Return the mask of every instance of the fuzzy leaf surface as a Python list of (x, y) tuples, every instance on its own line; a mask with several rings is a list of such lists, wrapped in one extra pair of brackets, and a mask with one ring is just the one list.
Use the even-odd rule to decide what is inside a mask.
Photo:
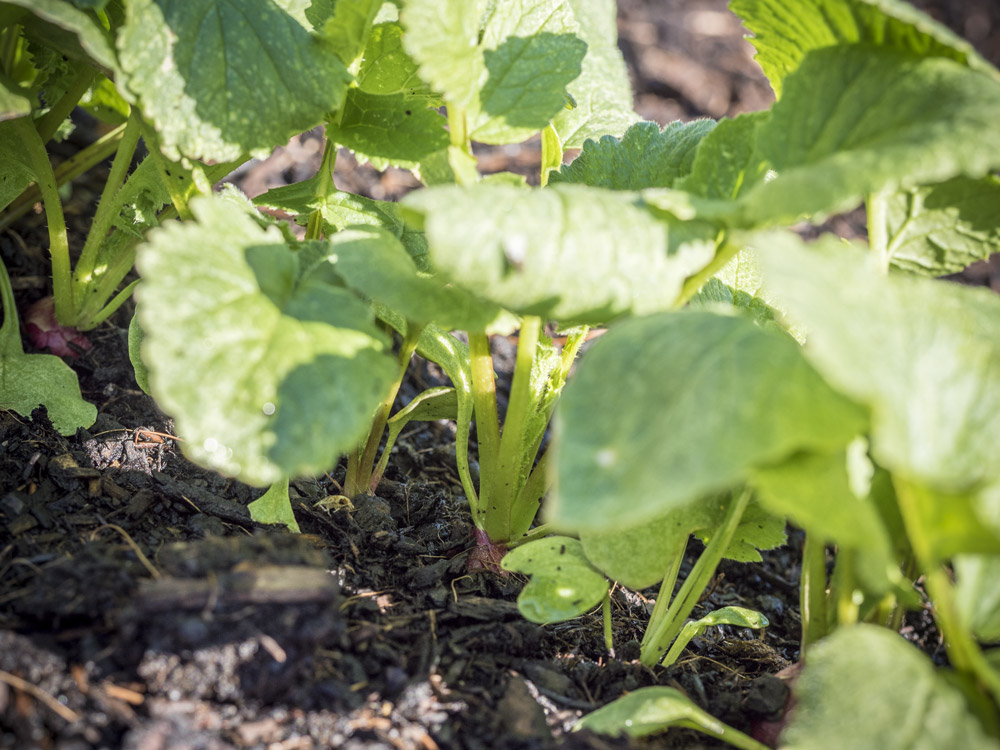
[(632, 92), (626, 64), (617, 43), (617, 7), (614, 0), (569, 0), (580, 29), (579, 34), (588, 46), (579, 77), (569, 84), (568, 91), (576, 105), (571, 109), (563, 109), (555, 117), (553, 124), (563, 149), (583, 147), (587, 139), (598, 138), (606, 135), (619, 136), (639, 118), (632, 109)]
[(550, 502), (551, 520), (561, 528), (585, 532), (627, 528), (689, 504), (712, 492), (724, 490), (745, 479), (754, 467), (779, 462), (798, 451), (841, 448), (866, 427), (867, 413), (828, 387), (803, 356), (799, 346), (785, 334), (763, 330), (748, 319), (696, 312), (653, 315), (624, 322), (601, 337), (579, 365), (578, 372), (565, 389), (557, 411), (556, 487)]
[(940, 182), (959, 176), (978, 178), (1000, 165), (1000, 146), (991, 129), (1000, 116), (1000, 81), (942, 58), (923, 59), (877, 47), (849, 46), (820, 49), (808, 53), (797, 70), (787, 78), (784, 95), (757, 129), (757, 147), (779, 176), (757, 185), (741, 198), (743, 220), (751, 224), (797, 221), (800, 216), (851, 209), (870, 193)]
[(704, 119), (689, 123), (673, 122), (662, 129), (654, 122), (638, 122), (627, 129), (620, 139), (607, 134), (598, 141), (588, 140), (584, 143), (581, 154), (573, 162), (550, 174), (548, 183), (574, 183), (615, 190), (633, 191), (656, 187), (672, 187), (676, 181), (690, 173), (698, 144), (715, 126), (714, 120)]
[(833, 239), (807, 247), (791, 235), (772, 235), (761, 243), (759, 256), (767, 286), (794, 319), (806, 328), (808, 341), (803, 353), (832, 385), (872, 410), (872, 454), (878, 463), (893, 472), (944, 491), (963, 491), (1000, 479), (1000, 350), (1000, 299), (992, 292), (910, 276), (885, 276), (877, 271), (872, 258)]
[(182, 156), (213, 161), (229, 161), (245, 153), (264, 155), (291, 136), (320, 123), (328, 112), (341, 108), (351, 77), (331, 45), (311, 32), (272, 0), (134, 0), (127, 5), (126, 21), (117, 38), (125, 85), (158, 132), (165, 155), (176, 161)]
[(979, 55), (967, 41), (902, 0), (731, 0), (730, 9), (743, 19), (744, 25), (754, 35), (750, 41), (757, 51), (756, 58), (779, 98), (782, 94), (782, 81), (795, 69), (810, 50), (831, 46), (858, 43), (879, 46), (924, 57), (943, 57), (995, 75), (995, 69)]
[(416, 63), (407, 53), (403, 45), (403, 27), (397, 22), (385, 22), (372, 27), (358, 75), (358, 85), (364, 92), (381, 95), (402, 94), (413, 97), (422, 96), (429, 99), (433, 97), (425, 83), (420, 79)]
[(609, 587), (608, 580), (589, 563), (578, 540), (567, 537), (554, 536), (526, 543), (508, 552), (500, 563), (504, 570), (530, 575), (531, 579), (518, 597), (518, 607), (522, 615), (530, 621), (542, 624), (561, 622), (584, 614), (601, 602), (606, 595)]
[[(840, 628), (810, 649), (807, 664), (795, 685), (796, 707), (782, 736), (782, 747), (791, 750), (826, 750), (836, 747), (850, 747), (857, 750), (933, 750), (949, 747), (977, 750), (997, 750), (997, 740), (986, 737), (977, 719), (969, 712), (963, 694), (935, 669), (928, 657), (895, 633), (874, 625), (860, 625), (848, 628)], [(866, 689), (858, 690), (860, 680)]]
[(198, 223), (170, 224), (157, 229), (139, 252), (138, 266), (144, 278), (139, 316), (146, 336), (143, 351), (153, 392), (164, 409), (175, 417), (188, 455), (198, 463), (255, 485), (271, 484), (284, 477), (321, 473), (362, 438), (397, 369), (384, 336), (375, 328), (369, 307), (349, 292), (308, 276), (298, 281), (298, 256), (288, 248), (278, 228), (263, 229), (234, 202), (204, 198), (191, 202)]
[(546, 316), (566, 322), (601, 323), (626, 313), (640, 314), (671, 307), (685, 278), (708, 263), (714, 253), (714, 229), (699, 226), (687, 242), (680, 240), (681, 230), (674, 235), (666, 222), (657, 221), (633, 195), (573, 185), (558, 185), (544, 189), (527, 190), (505, 185), (483, 184), (468, 188), (448, 187), (432, 188), (409, 195), (403, 205), (422, 214), (433, 267), (473, 292), (516, 313)]
[(893, 266), (925, 275), (938, 276), (959, 272), (969, 265), (1000, 250), (1000, 224), (996, 221), (1000, 206), (1000, 180), (991, 175), (978, 180), (961, 177), (934, 185), (896, 193), (887, 202), (887, 223), (888, 249)]

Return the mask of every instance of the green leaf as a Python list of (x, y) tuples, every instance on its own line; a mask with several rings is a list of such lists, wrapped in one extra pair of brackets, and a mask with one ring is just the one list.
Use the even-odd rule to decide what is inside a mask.
[(32, 101), (22, 89), (7, 76), (0, 72), (0, 121), (17, 118), (32, 113)]
[(896, 634), (877, 626), (861, 625), (839, 629), (816, 644), (808, 653), (805, 667), (795, 686), (796, 707), (782, 736), (782, 747), (791, 750), (826, 750), (834, 746), (860, 750), (961, 748), (969, 750), (996, 750), (997, 742), (985, 735), (978, 720), (970, 713), (962, 693), (934, 668), (929, 658)]
[(127, 342), (129, 358), (133, 367), (136, 383), (144, 393), (150, 394), (149, 377), (148, 371), (141, 357), (141, 348), (144, 335), (137, 315), (133, 315), (129, 325)]
[(329, 236), (349, 226), (362, 225), (382, 227), (398, 238), (422, 271), (427, 269), (427, 245), (423, 230), (405, 225), (398, 204), (385, 201), (379, 201), (334, 189), (324, 196), (319, 189), (320, 182), (318, 176), (308, 180), (272, 189), (254, 199), (254, 204), (281, 210), (305, 224), (311, 211), (320, 210), (324, 222), (323, 229), (325, 236)]
[(872, 457), (892, 472), (944, 491), (962, 492), (1000, 479), (1000, 350), (1000, 297), (988, 291), (911, 276), (884, 276), (875, 267), (874, 258), (831, 238), (807, 247), (794, 236), (772, 234), (758, 238), (759, 257), (767, 286), (793, 318), (805, 327), (809, 340), (803, 352), (829, 383), (853, 399), (872, 408)]
[(959, 272), (972, 263), (1000, 250), (1000, 224), (997, 220), (997, 210), (1000, 205), (1000, 179), (989, 176), (982, 179), (956, 178), (943, 183), (895, 193), (887, 202), (886, 232), (891, 263), (896, 267), (930, 276), (937, 276)]
[[(683, 507), (671, 510), (630, 527), (614, 531), (599, 529), (581, 531), (580, 539), (588, 559), (610, 578), (639, 591), (660, 582), (675, 559), (684, 554), (690, 535), (696, 532), (703, 538), (709, 538), (724, 521), (730, 498), (719, 495), (700, 499)], [(750, 502), (724, 558), (748, 561), (762, 560), (756, 549), (770, 549), (781, 545), (786, 540), (784, 520), (767, 514), (754, 502)]]
[(83, 400), (76, 373), (57, 356), (46, 354), (25, 354), (22, 347), (16, 309), (10, 280), (4, 264), (0, 261), (0, 294), (4, 315), (0, 335), (0, 410), (11, 410), (29, 419), (32, 411), (40, 406), (45, 406), (49, 420), (60, 434), (73, 435), (79, 427), (88, 428), (96, 421), (97, 410), (95, 406)]
[(5, 5), (22, 8), (30, 12), (33, 17), (21, 18), (25, 36), (39, 41), (80, 62), (92, 61), (109, 73), (117, 69), (116, 57), (108, 34), (98, 24), (92, 15), (78, 9), (64, 0), (4, 0)]
[(35, 181), (35, 177), (31, 164), (18, 132), (18, 126), (12, 121), (2, 121), (0, 125), (0, 210), (6, 207)]
[(975, 51), (971, 44), (903, 0), (731, 0), (730, 9), (742, 18), (745, 27), (754, 34), (750, 41), (757, 50), (756, 58), (779, 98), (782, 94), (782, 83), (786, 76), (796, 69), (810, 50), (831, 46), (858, 43), (879, 46), (924, 57), (940, 57), (953, 60), (994, 75), (996, 70)]
[(485, 0), (406, 0), (400, 15), (400, 20), (406, 32), (403, 37), (404, 48), (418, 64), (420, 77), (436, 91), (445, 95), (450, 105), (461, 107), (467, 106), (478, 93), (481, 78), (484, 74), (482, 56), (478, 43)]
[(492, 144), (515, 143), (527, 139), (547, 126), (566, 105), (568, 85), (580, 76), (587, 43), (577, 35), (579, 28), (568, 0), (509, 0), (492, 4), (485, 19), (481, 48), (486, 77), (476, 97), (468, 106), (469, 129), (473, 140)]
[(978, 179), (1000, 164), (1000, 143), (991, 132), (1000, 115), (1000, 81), (941, 58), (923, 59), (871, 46), (832, 47), (809, 52), (796, 72), (787, 78), (784, 95), (757, 129), (758, 150), (777, 172), (777, 178), (758, 184), (741, 198), (742, 220), (750, 224), (796, 221), (802, 216), (852, 209), (867, 194), (940, 182), (962, 175)]
[(368, 161), (379, 170), (393, 165), (413, 170), (431, 154), (448, 146), (449, 138), (444, 126), (445, 118), (419, 101), (415, 101), (402, 94), (384, 96), (366, 93), (354, 88), (348, 95), (339, 124), (331, 123), (328, 127), (328, 136), (354, 152), (361, 161)]
[[(325, 21), (321, 33), (330, 43), (344, 64), (348, 66), (354, 65), (364, 50), (376, 15), (383, 4), (383, 0), (336, 0), (332, 13)], [(307, 10), (307, 17), (311, 14)]]
[(291, 136), (320, 123), (327, 113), (342, 107), (350, 75), (330, 45), (313, 34), (271, 0), (133, 0), (128, 3), (126, 21), (118, 36), (119, 57), (125, 74), (124, 83), (158, 133), (165, 155), (176, 161), (183, 155), (204, 160), (227, 161), (246, 153), (264, 156)]
[(723, 119), (698, 144), (687, 174), (676, 187), (701, 197), (728, 201), (736, 199), (762, 180), (766, 171), (765, 163), (756, 146), (757, 130), (768, 118), (768, 112), (754, 112)]
[(365, 49), (358, 77), (358, 86), (367, 93), (382, 95), (403, 94), (409, 97), (423, 97), (436, 102), (436, 98), (419, 76), (416, 63), (406, 52), (403, 45), (403, 27), (397, 22), (386, 22), (373, 27)]
[(98, 75), (94, 82), (81, 99), (78, 105), (103, 122), (117, 125), (126, 121), (130, 112), (130, 106), (109, 78), (103, 75)]
[(568, 537), (553, 536), (524, 544), (508, 552), (500, 563), (504, 570), (526, 574), (532, 577), (518, 598), (518, 609), (525, 618), (533, 622), (544, 624), (560, 622), (580, 616), (599, 604), (607, 594), (609, 586), (607, 579), (590, 565), (579, 541)]
[(829, 388), (806, 361), (798, 345), (787, 335), (764, 330), (745, 318), (690, 312), (658, 315), (626, 321), (602, 336), (587, 354), (563, 394), (557, 413), (556, 487), (549, 505), (551, 520), (561, 528), (584, 531), (612, 530), (638, 524), (745, 480), (754, 467), (778, 462), (799, 451), (840, 449), (867, 426), (866, 412)]
[(433, 322), (447, 330), (459, 329), (477, 331), (484, 331), (505, 314), (501, 308), (477, 298), (460, 288), (448, 285), (435, 277), (419, 273), (416, 265), (398, 240), (388, 231), (378, 226), (348, 228), (330, 237), (329, 253), (336, 270), (348, 286), (365, 296), (398, 312), (409, 321), (423, 323)]
[(706, 265), (714, 255), (715, 229), (709, 226), (678, 226), (678, 231), (655, 219), (633, 195), (573, 185), (557, 185), (550, 188), (527, 190), (505, 185), (483, 184), (469, 188), (447, 187), (431, 188), (409, 195), (403, 206), (423, 214), (433, 267), (471, 291), (516, 313), (545, 316), (566, 322), (601, 323), (626, 313), (640, 314), (673, 306), (685, 278)]
[(655, 686), (637, 689), (581, 718), (574, 729), (588, 729), (598, 733), (616, 736), (642, 737), (665, 731), (672, 727), (695, 729), (715, 737), (724, 739), (734, 734), (744, 739), (744, 743), (732, 743), (739, 747), (755, 747), (750, 739), (738, 731), (727, 726), (700, 708), (683, 693), (675, 688)]
[[(899, 578), (888, 536), (877, 509), (868, 495), (869, 487), (854, 489), (848, 470), (848, 454), (844, 452), (833, 454), (799, 454), (779, 464), (755, 469), (750, 481), (757, 491), (762, 504), (772, 512), (788, 517), (792, 522), (819, 540), (835, 543), (842, 549), (852, 549), (860, 555), (859, 566), (863, 571), (864, 582), (868, 589), (877, 593), (884, 592), (891, 581)], [(895, 566), (896, 574), (890, 573)]]
[(166, 225), (150, 233), (148, 242), (138, 250), (138, 266), (143, 276), (138, 312), (146, 337), (143, 351), (153, 392), (162, 408), (176, 418), (178, 430), (185, 435), (184, 451), (198, 463), (258, 486), (287, 477), (328, 471), (339, 455), (354, 447), (369, 428), (375, 410), (396, 372), (396, 363), (386, 350), (389, 343), (373, 324), (370, 308), (344, 289), (334, 288), (311, 275), (297, 281), (298, 259), (275, 226), (264, 230), (234, 203), (216, 198), (198, 198), (190, 203), (198, 222)]
[(672, 187), (675, 182), (690, 172), (698, 144), (716, 125), (710, 118), (689, 123), (672, 122), (662, 130), (654, 122), (642, 122), (632, 125), (620, 139), (606, 135), (598, 141), (587, 140), (578, 159), (549, 176), (550, 184), (568, 182), (616, 190), (640, 190), (653, 187)]
[(1000, 643), (1000, 557), (990, 556), (958, 555), (953, 562), (956, 578), (956, 606), (966, 626), (983, 642), (992, 643)]
[(284, 525), (291, 531), (295, 533), (301, 533), (293, 512), (289, 495), (289, 481), (286, 477), (272, 484), (262, 496), (248, 505), (251, 519), (259, 523)]
[(762, 613), (741, 607), (728, 606), (714, 611), (699, 619), (685, 623), (679, 635), (662, 661), (662, 666), (667, 667), (676, 662), (683, 650), (693, 639), (701, 636), (708, 628), (723, 625), (756, 629), (767, 628), (770, 624), (768, 620)]
[(556, 115), (553, 124), (563, 149), (583, 147), (587, 139), (598, 138), (606, 135), (621, 136), (632, 123), (639, 119), (632, 109), (632, 94), (627, 68), (617, 43), (617, 4), (612, 0), (568, 0), (580, 28), (579, 35), (588, 45), (582, 64), (580, 76), (570, 83), (567, 89), (575, 104), (571, 109), (564, 109)]

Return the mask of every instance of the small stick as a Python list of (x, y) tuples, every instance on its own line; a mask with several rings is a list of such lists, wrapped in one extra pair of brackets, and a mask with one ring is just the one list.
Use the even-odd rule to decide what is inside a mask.
[(0, 670), (0, 681), (4, 682), (14, 688), (31, 695), (43, 703), (67, 722), (74, 723), (80, 720), (81, 716), (35, 685), (28, 682), (17, 676), (4, 671)]

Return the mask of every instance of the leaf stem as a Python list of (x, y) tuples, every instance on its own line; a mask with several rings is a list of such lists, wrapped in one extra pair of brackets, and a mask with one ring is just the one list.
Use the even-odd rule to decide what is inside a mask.
[(130, 115), (124, 131), (106, 183), (105, 183), (92, 224), (76, 267), (74, 275), (78, 286), (85, 289), (89, 285), (95, 266), (99, 250), (112, 227), (113, 221), (121, 209), (119, 195), (137, 146), (140, 135), (140, 126), (136, 115)]
[(995, 701), (1000, 702), (1000, 675), (991, 668), (969, 630), (963, 626), (958, 610), (953, 587), (947, 573), (934, 553), (932, 541), (934, 531), (927, 529), (923, 521), (918, 494), (922, 489), (894, 475), (893, 484), (904, 525), (917, 561), (924, 573), (926, 589), (932, 602), (935, 619), (944, 638), (949, 661), (956, 670), (973, 678), (986, 686)]
[(739, 245), (728, 243), (724, 231), (719, 233), (716, 242), (716, 253), (712, 261), (694, 275), (686, 279), (678, 296), (673, 305), (673, 309), (681, 309), (690, 301), (692, 297), (742, 249)]
[(0, 356), (8, 358), (19, 356), (23, 354), (23, 347), (20, 336), (16, 306), (11, 281), (2, 258), (0, 258), (0, 298), (4, 315), (3, 322), (0, 326)]
[(610, 602), (610, 588), (602, 600), (602, 615), (604, 639), (607, 652), (610, 654), (614, 654), (614, 644), (612, 622)]
[(43, 143), (47, 143), (55, 134), (61, 125), (72, 112), (90, 86), (97, 73), (88, 66), (84, 66), (76, 75), (67, 90), (63, 95), (38, 122), (37, 129)]
[[(317, 174), (318, 182), (316, 194), (316, 198), (324, 198), (329, 194), (331, 185), (333, 185), (333, 175), (335, 168), (338, 151), (337, 143), (327, 136), (321, 163)], [(322, 237), (323, 223), (323, 216), (321, 208), (317, 208), (310, 214), (305, 235), (305, 240), (314, 240)]]
[(491, 485), (495, 478), (495, 469), (500, 441), (496, 399), (495, 375), (488, 337), (484, 332), (470, 332), (468, 334), (469, 343), (471, 378), (471, 386), (479, 449), (480, 476), (479, 499), (480, 516), (476, 518), (477, 524), (482, 522), (489, 515), (491, 495)]
[(507, 546), (508, 550), (547, 536), (553, 532), (551, 525), (546, 523), (540, 525), (517, 538), (507, 542)]
[(827, 600), (826, 595), (827, 581), (825, 544), (813, 533), (807, 533), (803, 545), (800, 581), (800, 599), (801, 621), (800, 654), (804, 655), (809, 647), (826, 635), (828, 622), (826, 608)]
[(563, 155), (563, 150), (558, 134), (550, 122), (543, 130), (541, 134), (541, 145), (542, 149), (540, 171), (540, 186), (545, 187), (548, 182), (550, 172), (559, 169), (562, 163)]
[(870, 250), (875, 253), (878, 260), (879, 267), (883, 274), (888, 274), (891, 258), (889, 251), (888, 228), (888, 203), (886, 194), (882, 192), (872, 192), (868, 197), (866, 202), (867, 214), (867, 225)]
[[(541, 319), (536, 316), (524, 316), (519, 337), (510, 397), (499, 445), (495, 473), (491, 481), (494, 492), (492, 507), (496, 507), (496, 513), (487, 512), (487, 530), (492, 539), (506, 540), (512, 535), (511, 522), (514, 502), (524, 483), (524, 465), (523, 446), (526, 423), (533, 406), (531, 387), (531, 371), (541, 332)], [(494, 537), (494, 531), (501, 535)]]
[(651, 666), (657, 663), (669, 645), (679, 634), (702, 594), (709, 584), (738, 527), (751, 496), (751, 491), (748, 487), (737, 497), (732, 498), (723, 521), (694, 566), (679, 592), (659, 621), (650, 620), (642, 645), (640, 659), (643, 664)]
[(66, 225), (55, 177), (43, 142), (29, 116), (13, 120), (29, 157), (43, 201), (48, 229), (50, 245), (49, 249), (52, 267), (55, 316), (60, 324), (68, 326), (75, 323), (74, 293)]
[[(122, 124), (62, 163), (54, 171), (57, 185), (62, 185), (74, 179), (108, 157), (117, 149), (125, 129), (125, 124)], [(33, 184), (17, 197), (6, 209), (0, 219), (0, 231), (11, 225), (30, 210), (40, 200), (41, 194), (37, 185)]]

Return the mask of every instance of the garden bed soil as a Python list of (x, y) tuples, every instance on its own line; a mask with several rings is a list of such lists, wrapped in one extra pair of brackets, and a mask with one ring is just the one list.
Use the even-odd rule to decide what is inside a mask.
[[(694, 641), (680, 661), (669, 669), (643, 667), (635, 657), (656, 590), (635, 594), (617, 588), (611, 596), (615, 654), (605, 649), (600, 612), (545, 628), (523, 620), (514, 603), (524, 579), (466, 568), (475, 533), (454, 467), (454, 433), (448, 422), (425, 424), (403, 433), (377, 496), (336, 503), (343, 466), (320, 478), (292, 482), (291, 492), (302, 535), (254, 523), (245, 506), (262, 491), (202, 470), (183, 459), (171, 422), (136, 385), (127, 354), (127, 308), (90, 335), (95, 347), (74, 362), (85, 398), (98, 406), (97, 423), (69, 438), (57, 434), (40, 409), (29, 419), (0, 411), (0, 748), (128, 748), (133, 750), (252, 748), (533, 748), (718, 747), (712, 739), (686, 730), (639, 742), (569, 731), (580, 715), (647, 684), (676, 686), (712, 714), (744, 731), (784, 706), (784, 687), (772, 677), (798, 659), (797, 579), (801, 537), (792, 529), (789, 544), (765, 555), (764, 565), (723, 564), (697, 613), (732, 604), (762, 611), (772, 624), (762, 632), (720, 628)], [(634, 74), (639, 112), (660, 121), (706, 115), (715, 117), (768, 105), (770, 94), (720, 3), (620, 1), (621, 43)], [(39, 216), (29, 216), (0, 239), (20, 309), (44, 294), (47, 281), (46, 235)], [(309, 176), (320, 151), (304, 135), (271, 159), (243, 170), (239, 183), (250, 193)], [(995, 61), (999, 12), (989, 2), (937, 4), (938, 17), (970, 36)], [(411, 186), (405, 173), (378, 173), (342, 158), (337, 179), (341, 187), (382, 199), (398, 196)], [(494, 149), (480, 155), (486, 169), (537, 170), (537, 148), (519, 149)], [(903, 632), (940, 661), (945, 657), (928, 612), (910, 613)], [(400, 395), (401, 403), (440, 379), (435, 367), (416, 361)], [(972, 268), (964, 280), (1000, 287), (1000, 263)], [(84, 182), (74, 192), (77, 218), (96, 192)], [(512, 341), (495, 340), (500, 370), (510, 359)], [(693, 541), (686, 568), (701, 547)]]

